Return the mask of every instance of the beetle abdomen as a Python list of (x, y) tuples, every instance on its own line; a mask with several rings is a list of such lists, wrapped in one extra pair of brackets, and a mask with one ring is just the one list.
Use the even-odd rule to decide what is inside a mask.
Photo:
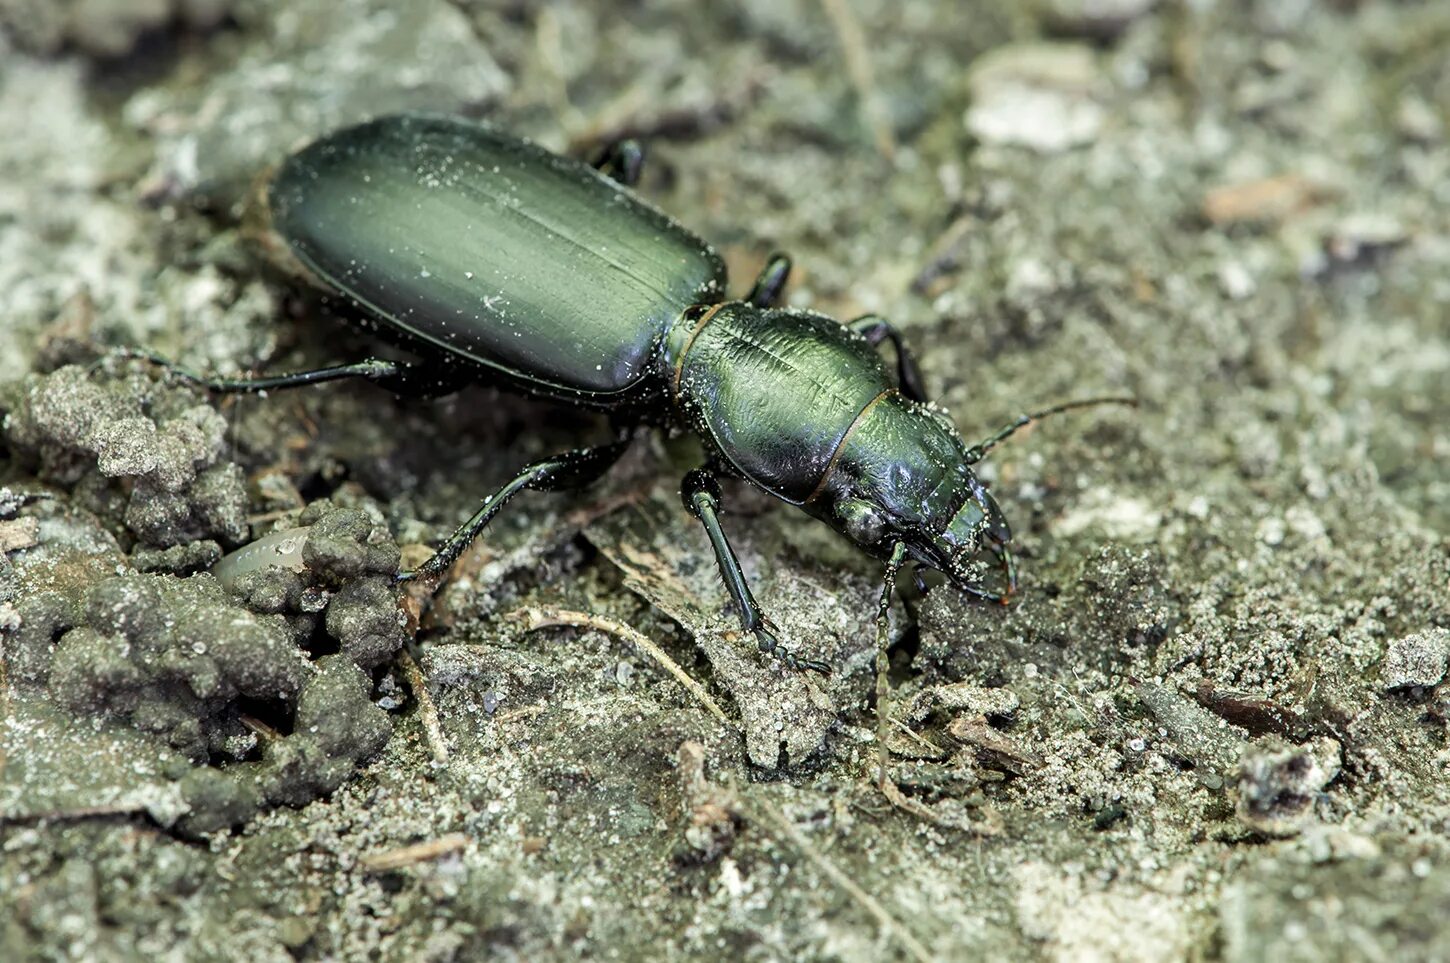
[(843, 440), (860, 414), (891, 385), (886, 368), (871, 345), (827, 316), (797, 311), (761, 310), (733, 301), (702, 317), (696, 329), (672, 340), (675, 395), (696, 429), (736, 470), (758, 486), (787, 501), (801, 504), (815, 492)]
[(649, 372), (649, 359), (666, 327), (693, 303), (719, 300), (725, 267), (710, 246), (593, 169), (482, 124), (436, 116), (394, 116), (345, 129), (312, 143), (280, 166), (268, 193), (272, 227), (308, 270), (403, 336), (488, 368), (532, 390), (569, 397), (627, 392)]

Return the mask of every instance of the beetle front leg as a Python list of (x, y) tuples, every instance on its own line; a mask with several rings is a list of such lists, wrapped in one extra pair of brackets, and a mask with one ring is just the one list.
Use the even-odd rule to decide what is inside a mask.
[(592, 166), (615, 181), (627, 187), (634, 187), (638, 182), (641, 175), (645, 156), (644, 146), (637, 140), (630, 138), (614, 142), (605, 147), (596, 158)]
[(527, 465), (512, 479), (487, 498), (471, 518), (457, 529), (439, 549), (415, 570), (400, 572), (395, 578), (396, 582), (419, 581), (435, 581), (441, 578), (469, 545), (513, 497), (524, 490), (553, 491), (584, 486), (602, 476), (619, 459), (631, 440), (626, 437), (609, 444), (591, 448), (578, 449)]
[(779, 641), (774, 624), (764, 615), (750, 590), (738, 560), (720, 524), (718, 510), (721, 494), (717, 480), (709, 471), (698, 469), (689, 473), (683, 481), (681, 493), (685, 506), (704, 526), (711, 543), (722, 578), (739, 612), (742, 627), (755, 635), (760, 651), (771, 656), (793, 670), (811, 670), (827, 674), (831, 670), (825, 662), (798, 658)]
[(848, 323), (850, 329), (865, 337), (873, 347), (878, 347), (885, 340), (891, 341), (897, 357), (898, 386), (904, 396), (913, 401), (925, 402), (927, 398), (921, 374), (912, 354), (898, 329), (888, 320), (876, 315), (864, 315)]
[(889, 637), (889, 614), (898, 574), (906, 558), (907, 550), (905, 543), (897, 541), (894, 545), (884, 573), (882, 589), (878, 605), (876, 624), (875, 680), (878, 754), (878, 784), (884, 788), (888, 782), (889, 762), (890, 755), (887, 739), (890, 724)]

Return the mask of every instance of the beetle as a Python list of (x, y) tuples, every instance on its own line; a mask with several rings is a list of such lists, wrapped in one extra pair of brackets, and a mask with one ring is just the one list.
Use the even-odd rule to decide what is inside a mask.
[[(883, 614), (899, 568), (908, 560), (943, 573), (955, 587), (983, 599), (1003, 600), (1017, 584), (1008, 522), (973, 468), (994, 446), (1031, 421), (1058, 410), (1129, 399), (1091, 398), (1021, 416), (980, 443), (967, 445), (944, 413), (928, 404), (918, 368), (897, 327), (873, 314), (843, 324), (817, 312), (776, 307), (792, 266), (786, 255), (772, 255), (743, 299), (725, 299), (725, 264), (713, 248), (632, 192), (644, 158), (639, 144), (626, 140), (604, 151), (593, 165), (558, 155), (489, 124), (434, 114), (387, 116), (324, 135), (284, 160), (263, 189), (263, 210), (273, 255), (318, 287), (351, 303), (362, 323), (415, 356), (411, 362), (376, 359), (271, 377), (228, 379), (203, 377), (149, 355), (191, 381), (217, 392), (257, 392), (359, 377), (402, 394), (439, 394), (482, 381), (612, 416), (614, 440), (530, 463), (487, 499), (424, 563), (396, 579), (437, 581), (510, 499), (523, 490), (550, 491), (582, 486), (604, 475), (642, 426), (691, 430), (702, 441), (707, 461), (682, 480), (682, 503), (703, 526), (743, 627), (766, 653), (793, 669), (829, 670), (790, 651), (752, 593), (720, 521), (720, 475), (734, 476), (820, 519), (887, 564)], [(992, 558), (1001, 572), (991, 585), (980, 561)], [(894, 373), (878, 351), (888, 341), (895, 352)]]

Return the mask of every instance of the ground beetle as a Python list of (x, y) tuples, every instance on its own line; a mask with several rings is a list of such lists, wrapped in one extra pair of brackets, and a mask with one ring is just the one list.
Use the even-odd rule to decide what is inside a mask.
[[(353, 303), (365, 324), (418, 357), (411, 363), (377, 359), (274, 377), (240, 380), (205, 378), (152, 358), (216, 392), (254, 392), (359, 377), (403, 394), (440, 394), (480, 380), (612, 415), (616, 440), (529, 464), (493, 495), (420, 567), (397, 578), (437, 580), (512, 496), (526, 489), (555, 490), (586, 484), (608, 471), (641, 425), (684, 427), (700, 436), (708, 464), (684, 477), (684, 505), (704, 525), (728, 591), (759, 647), (791, 668), (828, 669), (788, 651), (755, 600), (720, 523), (718, 474), (734, 475), (824, 521), (888, 564), (882, 619), (898, 569), (908, 559), (944, 573), (959, 589), (986, 599), (1002, 599), (1015, 585), (1009, 526), (972, 468), (997, 443), (1042, 414), (1111, 399), (1075, 402), (1020, 417), (979, 444), (965, 445), (948, 418), (927, 404), (918, 369), (895, 327), (881, 317), (865, 316), (844, 325), (817, 312), (774, 308), (791, 268), (786, 256), (772, 256), (743, 300), (724, 300), (725, 267), (714, 249), (632, 193), (643, 158), (638, 144), (627, 140), (606, 151), (592, 167), (480, 123), (442, 116), (408, 115), (382, 118), (327, 135), (284, 161), (264, 190), (273, 252), (316, 285)], [(1002, 574), (990, 587), (977, 558), (994, 555)], [(894, 380), (876, 349), (890, 340), (897, 360)]]

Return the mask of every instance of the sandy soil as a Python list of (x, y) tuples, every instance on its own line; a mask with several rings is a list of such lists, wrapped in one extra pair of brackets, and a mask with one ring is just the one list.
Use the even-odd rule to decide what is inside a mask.
[[(1450, 782), (1446, 782), (1450, 641), (1450, 10), (1444, 3), (750, 0), (738, 4), (220, 0), (0, 0), (0, 796), (0, 958), (9, 959), (1449, 960)], [(973, 439), (1023, 410), (1081, 395), (1130, 392), (1141, 406), (1065, 414), (1011, 440), (983, 466), (1021, 550), (1022, 591), (1008, 608), (911, 588), (892, 610), (891, 772), (907, 810), (878, 791), (873, 622), (881, 568), (803, 514), (737, 484), (725, 489), (728, 527), (758, 596), (797, 651), (837, 666), (829, 679), (780, 671), (740, 638), (702, 532), (678, 504), (678, 480), (700, 457), (689, 437), (642, 440), (602, 484), (576, 496), (523, 496), (461, 562), (418, 626), (402, 619), (387, 574), (440, 539), (523, 462), (604, 436), (600, 420), (475, 386), (442, 400), (402, 400), (364, 384), (220, 400), (109, 352), (137, 345), (214, 372), (290, 370), (363, 357), (377, 348), (263, 263), (241, 223), (255, 176), (313, 134), (371, 114), (412, 108), (482, 116), (581, 157), (622, 134), (650, 143), (641, 193), (719, 247), (740, 290), (774, 248), (797, 259), (788, 301), (843, 317), (879, 311), (908, 332), (933, 394)], [(225, 588), (206, 570), (238, 544), (301, 526), (300, 570), (271, 568)], [(702, 688), (690, 691), (648, 650), (656, 645)]]

